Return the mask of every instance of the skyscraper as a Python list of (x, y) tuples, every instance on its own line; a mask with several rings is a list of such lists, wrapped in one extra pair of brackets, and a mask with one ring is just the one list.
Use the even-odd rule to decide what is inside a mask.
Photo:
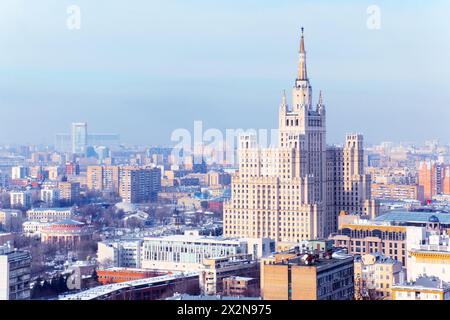
[(72, 123), (72, 153), (77, 154), (84, 154), (86, 153), (87, 141), (87, 123)]
[(312, 98), (312, 89), (307, 72), (305, 42), (302, 28), (297, 76), (292, 92), (292, 106), (288, 106), (285, 93), (279, 108), (279, 136), (278, 147), (265, 149), (257, 147), (257, 137), (253, 134), (240, 135), (239, 140), (239, 169), (232, 180), (232, 199), (224, 205), (224, 235), (259, 238), (268, 237), (278, 241), (295, 242), (322, 237), (326, 237), (337, 229), (337, 217), (341, 209), (351, 213), (372, 215), (376, 215), (376, 205), (370, 198), (370, 176), (363, 173), (363, 141), (361, 135), (348, 135), (345, 147), (326, 147), (326, 109), (321, 92), (317, 104), (313, 107)]

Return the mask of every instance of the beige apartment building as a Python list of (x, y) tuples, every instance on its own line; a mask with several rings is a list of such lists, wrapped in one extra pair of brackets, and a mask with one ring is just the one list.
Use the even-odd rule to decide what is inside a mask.
[(124, 202), (133, 203), (152, 201), (156, 200), (158, 192), (161, 186), (161, 173), (160, 169), (156, 168), (136, 166), (106, 166), (89, 166), (87, 170), (87, 186), (89, 190), (104, 191), (109, 191), (120, 195)]
[(392, 299), (392, 289), (393, 285), (400, 282), (403, 268), (401, 262), (377, 253), (372, 253), (356, 257), (354, 263), (355, 299), (360, 300), (368, 299), (372, 300), (387, 299)]
[(224, 204), (224, 232), (226, 236), (254, 237), (253, 238), (267, 237), (284, 242), (291, 242), (326, 237), (337, 229), (337, 217), (340, 211), (344, 210), (357, 214), (376, 215), (377, 207), (370, 195), (370, 176), (364, 174), (363, 149), (363, 136), (358, 134), (347, 136), (344, 147), (326, 147), (326, 111), (321, 93), (317, 105), (313, 106), (312, 97), (312, 89), (307, 75), (304, 37), (302, 33), (300, 45), (300, 55), (297, 78), (292, 93), (292, 106), (288, 106), (284, 95), (279, 110), (279, 139), (277, 148), (260, 148), (257, 144), (257, 137), (253, 134), (240, 135), (238, 148), (239, 170), (232, 178), (232, 199)]
[(344, 212), (339, 217), (339, 225), (338, 232), (330, 236), (329, 239), (334, 241), (334, 247), (343, 248), (349, 253), (356, 255), (361, 255), (373, 253), (380, 253), (388, 257), (401, 262), (405, 267), (407, 258), (406, 239), (407, 226), (401, 225), (395, 225), (364, 219), (357, 215), (349, 215)]
[(424, 196), (423, 187), (419, 185), (393, 184), (385, 184), (373, 183), (371, 187), (372, 189), (372, 197), (376, 199), (391, 200), (403, 200), (407, 199), (416, 200), (423, 202)]
[(277, 253), (272, 256), (261, 259), (261, 295), (264, 300), (353, 300), (354, 296), (354, 272), (353, 257), (349, 255), (341, 254), (322, 253), (320, 256), (306, 253), (302, 254), (286, 253)]
[(89, 190), (103, 191), (108, 190), (117, 193), (119, 192), (120, 180), (120, 166), (88, 166), (87, 171), (87, 186)]
[(123, 202), (130, 203), (138, 203), (155, 201), (161, 188), (161, 171), (159, 168), (137, 167), (122, 167), (120, 174), (119, 194)]
[(61, 182), (58, 182), (58, 187), (60, 194), (59, 199), (63, 201), (65, 201), (69, 203), (75, 203), (79, 201), (80, 195), (80, 183), (78, 182), (72, 182), (65, 181)]

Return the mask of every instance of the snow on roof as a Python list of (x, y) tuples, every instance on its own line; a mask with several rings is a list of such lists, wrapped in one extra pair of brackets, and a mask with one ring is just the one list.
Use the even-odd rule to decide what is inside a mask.
[(167, 275), (149, 278), (142, 279), (119, 283), (100, 286), (89, 289), (76, 294), (61, 296), (58, 300), (93, 300), (101, 297), (115, 292), (119, 290), (124, 289), (130, 288), (138, 286), (151, 286), (156, 283), (178, 279), (182, 278), (198, 276), (199, 272), (187, 272), (185, 273), (176, 273), (171, 275)]

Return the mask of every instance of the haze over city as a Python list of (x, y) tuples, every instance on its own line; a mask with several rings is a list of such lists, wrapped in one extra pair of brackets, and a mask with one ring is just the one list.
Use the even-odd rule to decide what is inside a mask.
[(0, 113), (4, 120), (0, 129), (0, 142), (4, 144), (53, 144), (55, 134), (68, 131), (72, 122), (87, 121), (91, 132), (112, 132), (120, 134), (122, 142), (133, 144), (170, 144), (170, 133), (177, 128), (192, 129), (194, 120), (203, 120), (205, 128), (277, 128), (276, 112), (284, 89), (291, 92), (298, 53), (300, 27), (305, 26), (309, 68), (316, 101), (319, 90), (323, 90), (329, 120), (327, 143), (341, 142), (347, 132), (362, 132), (367, 144), (385, 141), (423, 142), (428, 139), (438, 139), (447, 144), (450, 131), (448, 124), (450, 96), (450, 63), (447, 56), (450, 48), (446, 33), (450, 26), (446, 13), (450, 4), (446, 1), (376, 2), (381, 11), (381, 29), (371, 30), (366, 26), (368, 1), (345, 1), (338, 4), (333, 1), (257, 1), (214, 3), (207, 1), (134, 1), (132, 6), (126, 1), (76, 1), (81, 9), (81, 30), (68, 30), (66, 25), (68, 1), (33, 1), (3, 0), (0, 6)]
[[(69, 315), (82, 319), (92, 312), (84, 308), (64, 307), (64, 301), (112, 301), (106, 306), (93, 307), (104, 319), (109, 311), (118, 317), (115, 306), (129, 319), (150, 312), (180, 319), (210, 319), (235, 315), (278, 320), (280, 312), (296, 315), (309, 310), (321, 315), (330, 310), (331, 316), (371, 314), (366, 303), (353, 303), (348, 307), (306, 306), (305, 301), (372, 301), (372, 307), (380, 300), (450, 300), (450, 101), (449, 22), (450, 4), (446, 1), (372, 2), (352, 0), (278, 1), (211, 1), (1, 0), (0, 13), (0, 318), (10, 304), (14, 316), (31, 310), (34, 315)], [(3, 300), (60, 301), (62, 313), (48, 307), (20, 308)], [(146, 300), (142, 314), (135, 305), (125, 307), (117, 300), (131, 304), (137, 300)], [(278, 304), (283, 299), (301, 303)], [(383, 314), (393, 316), (383, 305)]]

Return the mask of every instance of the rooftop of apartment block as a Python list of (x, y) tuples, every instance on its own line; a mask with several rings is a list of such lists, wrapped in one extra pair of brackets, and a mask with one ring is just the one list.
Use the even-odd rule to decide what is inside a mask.
[(55, 211), (63, 212), (67, 211), (71, 211), (73, 209), (70, 207), (58, 207), (56, 208), (33, 208), (28, 211), (37, 212)]
[(191, 242), (206, 243), (211, 243), (222, 242), (226, 244), (234, 244), (232, 245), (238, 244), (244, 241), (243, 239), (218, 236), (193, 235), (189, 235), (183, 234), (185, 235), (171, 235), (160, 237), (145, 237), (144, 240), (147, 241), (160, 241), (165, 242), (163, 241), (172, 242), (186, 242), (193, 243)]
[(318, 269), (341, 263), (349, 260), (353, 261), (354, 257), (351, 255), (346, 253), (342, 250), (338, 250), (334, 252), (330, 251), (317, 253), (313, 253), (309, 251), (305, 251), (291, 252), (290, 251), (277, 253), (274, 254), (270, 257), (276, 258), (278, 255), (283, 257), (274, 264), (281, 265), (311, 266), (317, 267)]
[[(401, 223), (416, 223), (439, 222), (442, 224), (450, 224), (450, 213), (438, 212), (427, 212), (405, 211), (392, 211), (394, 212), (389, 212), (379, 216), (375, 218), (374, 222)], [(430, 219), (435, 220), (430, 222)], [(437, 217), (438, 221), (436, 221)]]
[[(398, 263), (398, 261), (392, 258), (386, 256), (378, 252), (374, 252), (376, 253), (370, 253), (366, 255), (372, 255), (375, 259), (375, 263), (380, 264), (394, 264)], [(363, 256), (359, 255), (355, 255), (354, 260), (356, 262), (361, 262), (363, 258)]]
[(407, 282), (402, 284), (398, 284), (393, 287), (399, 288), (412, 289), (429, 289), (446, 290), (444, 291), (450, 290), (450, 283), (442, 281), (440, 278), (432, 276), (421, 276), (412, 282)]

